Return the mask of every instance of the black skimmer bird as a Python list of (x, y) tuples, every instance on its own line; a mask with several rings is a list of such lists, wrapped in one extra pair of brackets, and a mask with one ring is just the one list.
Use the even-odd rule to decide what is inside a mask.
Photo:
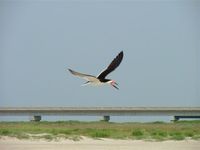
[(80, 77), (88, 81), (83, 85), (91, 84), (92, 85), (98, 85), (109, 84), (115, 88), (118, 89), (120, 89), (116, 86), (118, 85), (114, 80), (110, 79), (106, 79), (105, 77), (110, 73), (116, 69), (120, 64), (123, 58), (123, 51), (121, 51), (113, 60), (108, 67), (97, 76), (98, 77), (91, 75), (85, 74), (74, 71), (70, 69), (68, 69), (72, 74), (78, 77)]

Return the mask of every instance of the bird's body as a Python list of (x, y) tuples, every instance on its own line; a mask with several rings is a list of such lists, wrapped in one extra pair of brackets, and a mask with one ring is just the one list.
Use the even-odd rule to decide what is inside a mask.
[(87, 85), (90, 84), (96, 86), (98, 86), (106, 84), (110, 84), (117, 89), (119, 88), (115, 85), (119, 85), (113, 80), (104, 78), (108, 75), (108, 74), (115, 70), (120, 64), (123, 58), (123, 51), (121, 51), (117, 56), (110, 64), (107, 68), (96, 77), (92, 75), (85, 74), (74, 71), (70, 69), (67, 69), (74, 75), (80, 77), (88, 81), (83, 85)]
[(95, 81), (88, 81), (84, 84), (82, 85), (86, 85), (89, 84), (95, 86), (99, 86), (103, 85), (108, 84), (111, 82), (111, 79), (107, 79), (101, 80), (99, 79)]

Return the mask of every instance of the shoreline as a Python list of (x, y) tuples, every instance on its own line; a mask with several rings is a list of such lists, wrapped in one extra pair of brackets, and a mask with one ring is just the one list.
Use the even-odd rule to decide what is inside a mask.
[(159, 149), (166, 150), (199, 150), (200, 148), (200, 141), (198, 140), (189, 140), (191, 139), (186, 140), (176, 141), (172, 140), (160, 141), (152, 141), (136, 140), (132, 140), (110, 139), (104, 138), (98, 139), (94, 139), (86, 137), (82, 137), (81, 140), (76, 141), (68, 139), (50, 140), (51, 141), (44, 139), (18, 139), (14, 137), (1, 137), (0, 140), (0, 149), (3, 150), (20, 150), (24, 149), (35, 150), (49, 150), (53, 149), (60, 150), (68, 149), (77, 150), (123, 150), (130, 150), (134, 148), (134, 149), (139, 150), (161, 150)]
[(127, 141), (131, 142), (135, 141), (150, 142), (166, 142), (170, 141), (177, 142), (185, 141), (190, 142), (199, 142), (200, 144), (200, 140), (198, 139), (196, 140), (189, 138), (181, 140), (173, 140), (169, 139), (163, 140), (147, 139), (121, 139), (105, 138), (92, 138), (84, 136), (80, 136), (78, 139), (70, 138), (66, 138), (60, 137), (51, 139), (39, 138), (20, 138), (8, 136), (0, 136), (0, 144), (3, 141), (19, 141), (17, 142), (23, 141), (38, 142), (36, 141), (43, 142), (56, 142), (54, 143), (59, 142), (74, 142), (76, 143), (86, 141), (105, 141), (103, 142), (110, 141)]

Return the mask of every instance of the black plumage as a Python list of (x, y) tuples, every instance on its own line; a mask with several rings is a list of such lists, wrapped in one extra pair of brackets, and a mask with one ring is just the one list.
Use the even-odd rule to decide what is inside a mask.
[(114, 58), (113, 60), (107, 68), (101, 73), (100, 74), (97, 78), (101, 80), (104, 79), (105, 79), (106, 76), (117, 68), (120, 64), (123, 58), (123, 51), (122, 51), (116, 56), (115, 60)]

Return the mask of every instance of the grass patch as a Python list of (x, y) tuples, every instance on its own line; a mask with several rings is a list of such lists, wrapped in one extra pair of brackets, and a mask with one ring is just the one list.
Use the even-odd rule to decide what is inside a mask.
[(168, 123), (161, 122), (143, 123), (123, 123), (97, 122), (91, 122), (69, 121), (48, 122), (44, 122), (0, 122), (0, 136), (10, 136), (20, 138), (43, 138), (49, 140), (55, 139), (61, 137), (74, 140), (79, 140), (81, 136), (85, 136), (93, 138), (103, 138), (126, 139), (142, 139), (165, 140), (170, 140), (168, 139), (177, 140), (182, 140), (186, 138), (192, 138), (190, 139), (200, 140), (200, 121), (180, 121), (173, 123), (174, 122)]
[(7, 136), (9, 136), (11, 133), (12, 132), (8, 129), (0, 129), (0, 135)]
[(150, 136), (152, 139), (159, 140), (163, 140), (168, 138), (168, 133), (165, 131), (159, 129), (155, 129), (157, 130), (154, 130), (150, 132)]
[(133, 130), (131, 134), (134, 140), (135, 139), (144, 139), (145, 137), (145, 130), (143, 129), (138, 129), (140, 128)]
[(170, 139), (177, 140), (181, 140), (185, 139), (186, 135), (185, 137), (184, 134), (181, 132), (175, 132), (177, 131), (170, 133)]
[(132, 136), (137, 136), (135, 137), (139, 136), (143, 136), (144, 135), (144, 131), (140, 129), (137, 129), (132, 131)]
[(106, 138), (110, 137), (110, 133), (109, 130), (96, 130), (92, 132), (91, 131), (90, 136), (93, 138)]

